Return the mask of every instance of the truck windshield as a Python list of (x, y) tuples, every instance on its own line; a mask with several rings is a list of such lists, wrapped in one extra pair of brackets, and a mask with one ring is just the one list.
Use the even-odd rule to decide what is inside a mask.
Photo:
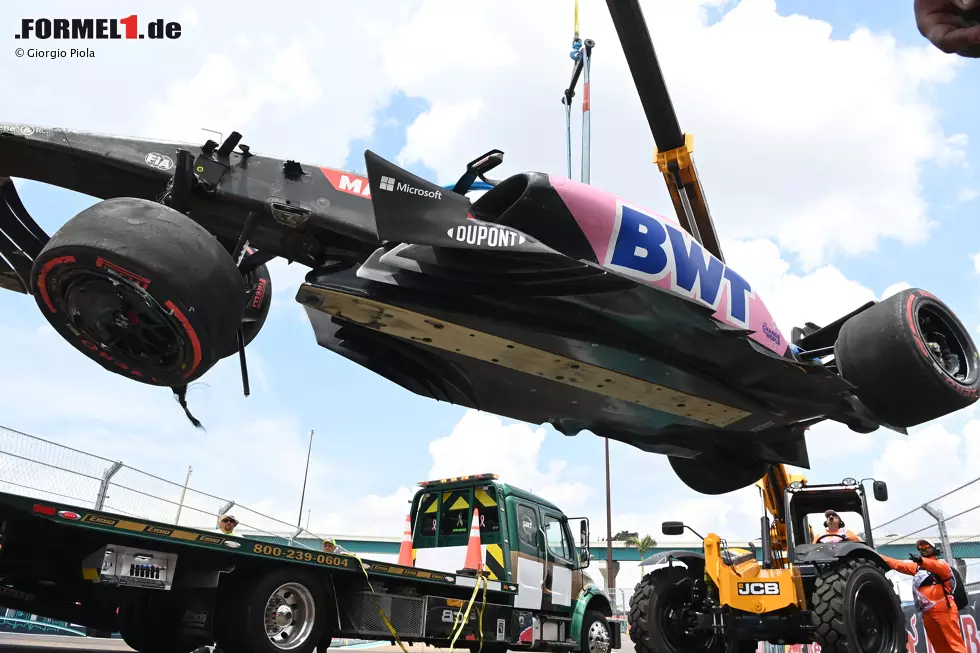
[(498, 533), (500, 529), (496, 488), (491, 484), (428, 491), (423, 493), (419, 502), (415, 532), (416, 547), (437, 546), (454, 546), (468, 539), (472, 521), (474, 506), (479, 512), (479, 521), (481, 536)]

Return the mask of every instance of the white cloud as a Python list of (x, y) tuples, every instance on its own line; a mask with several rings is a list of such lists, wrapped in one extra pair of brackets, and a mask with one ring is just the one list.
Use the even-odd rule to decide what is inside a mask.
[(546, 469), (541, 469), (541, 452), (547, 431), (522, 423), (504, 424), (502, 419), (492, 414), (469, 410), (448, 436), (434, 440), (428, 447), (433, 461), (429, 474), (430, 478), (442, 478), (467, 474), (498, 473), (503, 482), (510, 483), (557, 503), (572, 511), (583, 504), (591, 495), (591, 488), (567, 470), (567, 462), (562, 460), (549, 460)]
[[(940, 128), (928, 88), (951, 81), (956, 63), (929, 47), (899, 48), (891, 37), (859, 29), (845, 40), (831, 40), (831, 25), (802, 16), (779, 17), (774, 0), (742, 0), (720, 21), (706, 28), (702, 19), (703, 2), (676, 3), (661, 0), (642, 3), (683, 129), (695, 133), (697, 161), (716, 220), (724, 238), (772, 238), (811, 267), (819, 265), (834, 251), (855, 255), (872, 250), (881, 237), (908, 243), (922, 242), (931, 227), (921, 192), (920, 170), (924, 163), (950, 164), (961, 161), (966, 142), (961, 134), (947, 137)], [(491, 13), (482, 4), (429, 0), (389, 44), (386, 62), (391, 78), (408, 92), (431, 100), (433, 117), (453, 107), (482, 103), (482, 111), (430, 149), (431, 116), (419, 117), (419, 129), (411, 130), (403, 155), (422, 158), (445, 181), (457, 177), (462, 163), (493, 146), (505, 150), (509, 171), (528, 169), (563, 174), (565, 150), (564, 116), (558, 100), (569, 79), (566, 14), (547, 3), (518, 5), (524, 20), (509, 21), (518, 4), (495, 2)], [(592, 69), (592, 183), (649, 206), (670, 207), (660, 176), (651, 162), (653, 143), (604, 2), (590, 1), (581, 5), (583, 35), (597, 40)], [(444, 41), (444, 34), (458, 33), (453, 26), (463, 24), (495, 34), (493, 56), (473, 61), (473, 39)], [(439, 57), (416, 43), (439, 43)], [(462, 74), (469, 64), (481, 66), (479, 74)], [(580, 123), (577, 106), (572, 122), (577, 133)], [(872, 114), (874, 121), (854, 120)]]
[(976, 189), (961, 189), (956, 196), (957, 201), (961, 203), (965, 203), (970, 202), (980, 197), (980, 190)]

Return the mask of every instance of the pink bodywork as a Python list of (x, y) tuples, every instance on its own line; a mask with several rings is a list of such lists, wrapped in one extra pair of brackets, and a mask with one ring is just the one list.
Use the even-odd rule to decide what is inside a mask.
[[(700, 279), (693, 285), (691, 294), (674, 283), (676, 264), (669, 242), (662, 245), (668, 261), (664, 276), (653, 278), (643, 272), (611, 263), (622, 219), (622, 206), (626, 206), (681, 233), (686, 247), (691, 251), (693, 239), (677, 222), (590, 185), (549, 174), (549, 179), (590, 243), (598, 262), (605, 268), (634, 279), (639, 282), (698, 302), (711, 307), (710, 303), (700, 297)], [(747, 292), (746, 323), (742, 323), (729, 312), (731, 285), (723, 280), (713, 318), (727, 324), (752, 331), (749, 337), (777, 354), (786, 355), (788, 341), (779, 330), (763, 301), (754, 291)], [(702, 250), (706, 262), (714, 258), (710, 253)]]

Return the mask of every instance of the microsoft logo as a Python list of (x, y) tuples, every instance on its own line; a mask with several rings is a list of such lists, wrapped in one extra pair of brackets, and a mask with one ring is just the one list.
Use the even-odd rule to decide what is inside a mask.
[(387, 176), (382, 176), (380, 183), (380, 189), (387, 191), (394, 191), (395, 179)]

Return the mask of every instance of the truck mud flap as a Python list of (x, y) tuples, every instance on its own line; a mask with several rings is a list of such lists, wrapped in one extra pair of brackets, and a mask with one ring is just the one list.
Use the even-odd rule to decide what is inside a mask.
[(99, 548), (82, 561), (82, 576), (86, 581), (169, 591), (172, 586), (178, 555), (171, 553), (167, 553), (110, 544)]
[[(477, 641), (480, 627), (479, 613), (482, 607), (483, 613), (482, 617), (483, 637), (484, 642), (501, 642), (512, 643), (511, 634), (513, 630), (511, 617), (513, 609), (509, 606), (489, 603), (484, 604), (478, 599), (470, 608), (469, 615), (457, 641)], [(454, 631), (454, 626), (466, 610), (469, 599), (457, 599), (432, 596), (425, 596), (424, 629), (425, 637), (435, 639), (450, 639)]]
[(349, 635), (353, 637), (370, 636), (379, 636), (385, 639), (391, 639), (391, 634), (378, 612), (380, 607), (401, 639), (421, 639), (423, 631), (424, 598), (418, 597), (384, 594), (373, 594), (368, 591), (346, 594), (349, 599), (338, 606), (341, 613), (341, 627), (339, 635)]

